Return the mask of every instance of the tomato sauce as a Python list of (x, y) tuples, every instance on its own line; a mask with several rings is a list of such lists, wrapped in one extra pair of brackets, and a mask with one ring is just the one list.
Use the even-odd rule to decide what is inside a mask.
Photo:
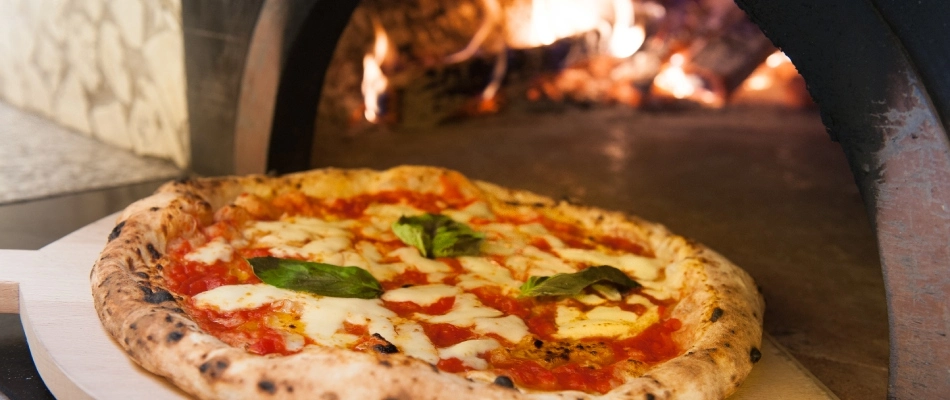
[[(500, 341), (503, 347), (481, 355), (498, 375), (508, 376), (520, 387), (541, 390), (576, 390), (591, 393), (605, 393), (621, 382), (617, 367), (631, 358), (650, 365), (676, 356), (682, 350), (672, 339), (672, 333), (682, 328), (681, 322), (664, 314), (674, 303), (647, 296), (640, 288), (632, 291), (660, 307), (661, 321), (632, 337), (623, 339), (593, 338), (603, 351), (598, 356), (586, 356), (581, 352), (553, 362), (533, 356), (506, 350), (525, 346), (529, 350), (543, 351), (542, 346), (575, 345), (582, 349), (585, 342), (558, 341), (556, 323), (557, 303), (549, 299), (521, 298), (498, 287), (484, 286), (467, 290), (487, 306), (522, 319), (531, 335), (520, 343), (511, 343), (494, 334), (478, 334), (473, 327), (462, 327), (445, 323), (430, 323), (416, 318), (415, 314), (440, 315), (448, 313), (455, 304), (455, 296), (441, 298), (432, 304), (424, 306), (410, 302), (383, 302), (384, 306), (402, 318), (415, 320), (437, 348), (449, 347), (472, 339), (491, 338)], [(164, 277), (172, 291), (187, 298), (222, 285), (260, 282), (244, 258), (270, 256), (269, 248), (243, 248), (238, 250), (230, 262), (218, 261), (210, 265), (185, 260), (184, 256), (193, 250), (192, 243), (202, 243), (219, 237), (228, 240), (240, 238), (242, 225), (252, 213), (259, 219), (276, 218), (281, 215), (313, 216), (330, 220), (362, 218), (366, 209), (374, 204), (406, 204), (421, 210), (436, 213), (449, 209), (461, 209), (475, 201), (465, 196), (453, 174), (440, 177), (441, 195), (397, 190), (340, 199), (316, 199), (294, 190), (267, 201), (257, 199), (252, 212), (237, 208), (216, 214), (216, 222), (198, 231), (192, 241), (178, 239), (169, 243), (168, 252), (172, 262), (163, 269)], [(268, 305), (250, 310), (223, 312), (196, 308), (186, 299), (187, 308), (201, 327), (230, 344), (256, 354), (292, 354), (299, 349), (288, 349), (280, 327), (271, 326), (274, 314), (287, 313)], [(648, 257), (654, 256), (652, 250), (629, 239), (613, 236), (595, 236), (574, 225), (530, 213), (517, 216), (500, 216), (494, 220), (475, 218), (469, 221), (474, 228), (490, 222), (539, 223), (568, 246), (586, 249), (603, 247)], [(363, 325), (344, 322), (341, 332), (359, 337), (349, 348), (359, 351), (369, 351), (392, 344)], [(381, 283), (385, 290), (429, 284), (427, 275), (411, 267)], [(402, 261), (385, 254), (404, 246), (401, 242), (387, 242), (365, 237), (358, 230), (353, 232), (357, 240), (373, 242), (384, 257), (382, 264)], [(457, 284), (460, 275), (468, 273), (457, 258), (439, 258), (452, 269), (440, 282), (447, 284)], [(457, 373), (472, 370), (457, 358), (439, 360), (437, 367), (443, 371)], [(533, 238), (529, 244), (543, 251), (555, 254), (551, 244), (542, 238)], [(619, 303), (621, 309), (643, 315), (648, 309), (645, 305)], [(504, 266), (506, 257), (492, 254), (491, 261)], [(583, 310), (591, 308), (572, 301)], [(314, 344), (308, 337), (305, 344)]]
[(425, 274), (413, 268), (407, 268), (404, 272), (387, 281), (380, 282), (384, 290), (391, 290), (404, 287), (428, 284), (427, 277)]
[(453, 307), (456, 298), (454, 297), (445, 297), (428, 306), (422, 306), (412, 302), (394, 302), (384, 301), (385, 307), (395, 312), (402, 317), (408, 317), (415, 313), (420, 313), (430, 315), (441, 315), (446, 313)]
[(463, 362), (457, 358), (452, 357), (447, 359), (442, 359), (437, 363), (437, 367), (441, 370), (448, 372), (454, 373), (458, 373), (468, 371), (473, 369), (465, 366)]
[(435, 323), (419, 322), (424, 331), (436, 347), (447, 347), (469, 340), (477, 338), (479, 335), (473, 332), (471, 328), (464, 328), (445, 323)]
[[(270, 305), (266, 305), (253, 309), (248, 309), (225, 312), (199, 308), (189, 305), (190, 314), (197, 324), (210, 333), (232, 346), (245, 348), (249, 352), (262, 355), (275, 353), (287, 355), (297, 352), (287, 349), (283, 336), (279, 330), (266, 324), (267, 318), (284, 313)], [(312, 340), (305, 338), (305, 344), (313, 344)]]

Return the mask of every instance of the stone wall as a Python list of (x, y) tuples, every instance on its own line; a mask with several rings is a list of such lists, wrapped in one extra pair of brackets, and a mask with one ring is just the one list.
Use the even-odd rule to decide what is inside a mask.
[(0, 100), (51, 119), (80, 133), (138, 154), (168, 159), (185, 168), (189, 159), (189, 137), (180, 0), (1, 0), (0, 5)]

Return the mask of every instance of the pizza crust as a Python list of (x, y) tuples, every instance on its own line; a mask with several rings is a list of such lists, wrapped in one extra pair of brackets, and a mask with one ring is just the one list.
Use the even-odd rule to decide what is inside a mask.
[[(324, 169), (278, 177), (259, 176), (212, 178), (170, 182), (149, 197), (130, 205), (120, 216), (106, 246), (90, 275), (95, 306), (105, 328), (134, 361), (199, 398), (418, 399), (450, 397), (462, 399), (583, 398), (626, 399), (715, 399), (727, 397), (738, 387), (760, 355), (764, 302), (750, 276), (723, 257), (704, 246), (673, 234), (661, 226), (619, 213), (569, 204), (528, 192), (503, 188), (489, 183), (469, 181), (457, 172), (430, 167), (406, 166), (383, 171)], [(395, 188), (439, 194), (444, 177), (460, 183), (463, 194), (484, 199), (495, 209), (529, 208), (559, 220), (576, 223), (592, 231), (646, 239), (659, 259), (672, 260), (672, 271), (687, 289), (672, 314), (684, 324), (673, 338), (687, 349), (682, 355), (653, 367), (642, 376), (631, 380), (602, 396), (578, 392), (526, 393), (491, 384), (473, 382), (402, 354), (374, 354), (312, 346), (293, 356), (251, 354), (228, 345), (201, 330), (180, 308), (175, 297), (162, 287), (161, 269), (167, 240), (211, 221), (214, 211), (232, 202), (243, 191), (267, 198), (288, 190), (300, 190), (313, 197), (345, 197)]]

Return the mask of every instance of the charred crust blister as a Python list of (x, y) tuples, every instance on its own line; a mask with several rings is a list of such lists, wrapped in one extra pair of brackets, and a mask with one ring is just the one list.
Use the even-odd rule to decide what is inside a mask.
[(116, 239), (121, 233), (126, 223), (126, 221), (121, 221), (113, 228), (108, 237), (108, 241), (110, 242)]
[(151, 304), (158, 304), (169, 301), (174, 301), (174, 298), (171, 293), (163, 289), (160, 289), (154, 292), (149, 288), (145, 286), (140, 286), (144, 293), (143, 300)]
[(493, 382), (494, 384), (502, 387), (514, 389), (514, 383), (510, 377), (504, 375), (500, 375), (495, 378)]
[(272, 381), (266, 380), (262, 380), (258, 382), (258, 388), (262, 391), (269, 394), (273, 394), (276, 393), (276, 386)]
[(753, 364), (758, 362), (761, 359), (762, 355), (759, 349), (755, 347), (753, 347), (750, 352), (750, 359)]
[(717, 322), (722, 316), (724, 312), (721, 308), (717, 307), (712, 311), (712, 313), (709, 320), (711, 322)]
[(181, 340), (184, 336), (184, 333), (180, 331), (172, 331), (167, 335), (166, 339), (167, 343), (171, 344), (176, 343)]
[(150, 243), (146, 244), (146, 248), (151, 256), (153, 261), (160, 259), (163, 255)]
[(373, 333), (371, 336), (386, 343), (384, 344), (378, 344), (373, 346), (374, 350), (382, 354), (393, 354), (399, 352), (398, 348), (393, 344), (387, 340), (378, 333)]
[(210, 360), (199, 365), (199, 372), (206, 375), (211, 378), (217, 378), (223, 375), (223, 373), (229, 366), (229, 362), (225, 360)]
[(645, 397), (646, 400), (655, 400), (656, 398), (656, 396), (655, 395), (651, 393), (647, 393)]
[(399, 352), (398, 348), (390, 343), (385, 345), (379, 344), (373, 346), (373, 349), (379, 353), (384, 354), (394, 354)]

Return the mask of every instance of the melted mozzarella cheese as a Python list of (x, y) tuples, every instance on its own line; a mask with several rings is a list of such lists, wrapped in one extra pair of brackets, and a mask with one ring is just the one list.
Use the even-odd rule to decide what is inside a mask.
[(658, 314), (656, 308), (651, 309), (641, 317), (635, 313), (623, 310), (618, 307), (598, 306), (585, 313), (577, 308), (565, 305), (558, 305), (555, 321), (557, 328), (556, 337), (567, 339), (580, 339), (590, 337), (610, 337), (623, 338), (633, 336), (658, 321)]
[(219, 237), (211, 241), (189, 253), (184, 256), (186, 260), (210, 265), (220, 261), (231, 262), (234, 248), (223, 239)]
[(423, 306), (429, 306), (446, 297), (452, 297), (461, 293), (459, 288), (442, 284), (413, 286), (386, 291), (381, 297), (384, 301), (397, 302), (411, 302)]
[(442, 315), (423, 317), (431, 323), (447, 323), (462, 327), (468, 327), (473, 325), (476, 318), (491, 317), (498, 317), (503, 316), (502, 312), (484, 305), (478, 299), (475, 295), (468, 293), (463, 293), (458, 295), (452, 308), (448, 313)]
[(383, 307), (381, 301), (377, 299), (340, 298), (317, 296), (287, 290), (264, 284), (243, 284), (222, 286), (194, 296), (195, 305), (200, 308), (212, 308), (224, 312), (257, 308), (280, 300), (292, 302), (300, 313), (300, 320), (305, 324), (304, 333), (319, 344), (343, 346), (352, 343), (357, 337), (336, 332), (342, 330), (344, 321), (360, 325), (367, 325), (370, 332), (378, 333), (387, 338), (395, 337), (396, 333), (391, 320), (396, 317), (395, 313)]
[(439, 350), (439, 357), (443, 359), (456, 358), (460, 360), (466, 366), (478, 370), (485, 370), (488, 366), (487, 361), (478, 357), (478, 355), (489, 351), (499, 347), (500, 345), (495, 339), (476, 339), (462, 342), (452, 346), (445, 348)]
[(475, 295), (468, 293), (457, 295), (452, 309), (444, 315), (431, 316), (416, 314), (431, 323), (446, 323), (460, 327), (472, 327), (475, 332), (483, 334), (494, 333), (514, 343), (519, 342), (523, 337), (528, 335), (528, 329), (524, 322), (516, 316), (506, 316), (500, 311), (482, 304)]
[(458, 257), (459, 261), (463, 268), (470, 273), (461, 275), (458, 281), (458, 286), (467, 289), (487, 285), (489, 284), (514, 289), (520, 288), (522, 282), (513, 279), (509, 270), (492, 262), (488, 259), (483, 257)]
[(629, 254), (617, 255), (609, 255), (599, 251), (593, 250), (571, 248), (553, 249), (558, 255), (567, 260), (586, 264), (587, 265), (610, 265), (632, 275), (634, 279), (651, 280), (657, 279), (659, 270), (661, 265), (654, 259)]
[(486, 334), (493, 333), (513, 343), (517, 343), (523, 338), (529, 334), (528, 328), (524, 321), (518, 317), (513, 315), (499, 318), (475, 318), (475, 322), (474, 331), (481, 334)]
[(393, 344), (404, 354), (414, 357), (433, 364), (437, 363), (439, 359), (439, 355), (437, 350), (423, 330), (422, 326), (415, 322), (408, 321), (404, 323), (396, 325), (396, 335), (389, 341)]
[(477, 217), (487, 219), (494, 218), (494, 215), (488, 207), (487, 203), (481, 202), (475, 202), (461, 210), (446, 210), (442, 213), (456, 221), (463, 222), (469, 222), (473, 218)]
[(426, 274), (439, 273), (446, 273), (452, 271), (451, 267), (442, 262), (423, 257), (416, 248), (410, 247), (404, 247), (393, 251), (388, 255), (397, 257), (407, 264), (414, 267), (421, 272)]
[(346, 237), (350, 235), (346, 227), (354, 224), (348, 221), (328, 222), (317, 218), (303, 217), (292, 217), (279, 221), (257, 221), (251, 224), (245, 231), (245, 236), (252, 237), (258, 237), (257, 243), (264, 246), (283, 245), (301, 245), (313, 239), (325, 237)]

